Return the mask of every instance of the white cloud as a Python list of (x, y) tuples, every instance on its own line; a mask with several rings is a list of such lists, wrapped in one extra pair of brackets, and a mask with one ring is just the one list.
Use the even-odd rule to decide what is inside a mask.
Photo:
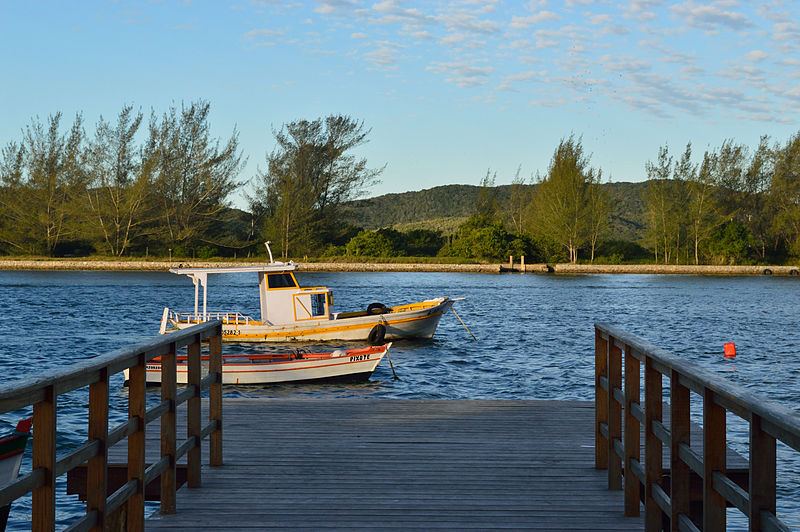
[(397, 55), (401, 46), (392, 42), (384, 41), (376, 42), (377, 48), (364, 54), (364, 59), (377, 67), (377, 68), (385, 70), (394, 70), (398, 61)]
[(470, 12), (462, 11), (450, 13), (442, 17), (445, 25), (449, 28), (470, 33), (495, 34), (500, 32), (500, 25), (497, 21), (486, 19), (480, 19)]
[(539, 39), (537, 39), (535, 46), (538, 49), (549, 48), (553, 48), (558, 47), (560, 43), (558, 41), (542, 38)]
[(622, 35), (626, 35), (631, 33), (630, 29), (624, 26), (618, 25), (610, 25), (603, 28), (602, 32), (605, 34)]
[(742, 30), (756, 26), (748, 17), (740, 13), (725, 9), (732, 6), (730, 3), (718, 1), (711, 4), (695, 4), (692, 0), (671, 7), (673, 12), (684, 20), (690, 26), (702, 29), (711, 30), (717, 30), (721, 27), (734, 30)]
[(528, 71), (507, 76), (500, 85), (496, 87), (496, 90), (501, 91), (517, 91), (514, 87), (513, 83), (517, 82), (528, 81), (538, 77), (539, 78), (543, 78), (547, 75), (547, 71)]
[(782, 21), (774, 24), (772, 33), (771, 31), (773, 40), (780, 43), (793, 43), (800, 40), (800, 25), (795, 21)]
[(744, 59), (751, 62), (760, 62), (770, 56), (767, 53), (761, 50), (754, 50), (745, 54)]
[[(404, 0), (317, 0), (307, 10), (319, 31), (313, 35), (293, 30), (296, 46), (311, 54), (310, 45), (317, 50), (338, 50), (340, 58), (358, 57), (371, 69), (388, 70), (425, 68), (447, 84), (471, 89), (471, 101), (490, 102), (501, 90), (508, 93), (498, 104), (513, 106), (518, 93), (534, 90), (542, 93), (526, 99), (540, 105), (553, 104), (569, 93), (568, 101), (598, 102), (600, 98), (609, 98), (652, 117), (673, 118), (688, 114), (700, 118), (724, 113), (728, 116), (799, 116), (786, 102), (800, 94), (800, 25), (795, 0), (766, 0), (758, 5), (737, 0), (564, 0), (530, 0), (521, 5), (495, 0), (451, 0), (446, 3), (411, 3)], [(289, 25), (285, 30), (254, 30), (245, 36), (254, 45), (288, 44)], [(413, 70), (400, 73), (403, 80), (412, 80)], [(382, 39), (365, 48), (368, 39)], [(349, 50), (340, 46), (351, 38)]]
[(484, 85), (488, 82), (489, 75), (493, 73), (495, 69), (491, 66), (480, 66), (464, 61), (458, 62), (439, 62), (433, 63), (426, 69), (438, 74), (446, 74), (445, 81), (456, 84), (458, 87), (469, 88)]
[(800, 100), (800, 85), (798, 85), (793, 88), (787, 91), (785, 94), (789, 97), (793, 99)]
[(318, 7), (314, 8), (314, 12), (324, 15), (335, 15), (344, 16), (359, 6), (353, 0), (318, 0)]
[(600, 58), (601, 63), (606, 71), (617, 74), (626, 74), (646, 72), (652, 70), (651, 64), (647, 61), (631, 56), (618, 56), (607, 54)]
[(650, 10), (657, 7), (662, 2), (659, 0), (632, 0), (627, 7), (627, 12), (626, 17), (636, 19), (642, 21), (654, 20), (657, 16)]
[(526, 16), (519, 16), (513, 15), (509, 26), (514, 29), (526, 29), (535, 24), (543, 22), (559, 20), (560, 18), (556, 13), (549, 11), (539, 11), (541, 12)]
[(371, 6), (371, 10), (378, 13), (378, 16), (370, 19), (371, 22), (377, 24), (390, 24), (397, 23), (410, 24), (416, 26), (423, 24), (429, 24), (435, 22), (434, 17), (427, 15), (418, 8), (405, 8), (400, 6), (396, 0), (384, 0)]
[(255, 29), (257, 30), (252, 30), (244, 34), (244, 38), (249, 41), (255, 41), (264, 38), (281, 36), (285, 33), (279, 30), (265, 29)]

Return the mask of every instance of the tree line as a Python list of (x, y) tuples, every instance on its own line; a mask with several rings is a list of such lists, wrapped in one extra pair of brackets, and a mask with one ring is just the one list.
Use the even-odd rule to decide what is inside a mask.
[(647, 179), (641, 199), (644, 205), (644, 237), (638, 242), (621, 240), (611, 229), (612, 218), (619, 215), (604, 186), (602, 169), (592, 167), (579, 137), (574, 135), (561, 139), (544, 174), (536, 174), (528, 180), (521, 178), (519, 170), (512, 181), (510, 195), (502, 202), (497, 201), (494, 183), (496, 176), (489, 171), (481, 182), (479, 195), (471, 217), (453, 234), (444, 239), (438, 255), (470, 258), (501, 259), (525, 254), (529, 262), (653, 262), (669, 264), (717, 264), (780, 263), (800, 258), (800, 136), (799, 132), (784, 142), (773, 142), (765, 135), (753, 149), (728, 138), (718, 147), (706, 149), (699, 161), (694, 161), (691, 142), (678, 154), (672, 154), (668, 145), (660, 147), (655, 157), (644, 165)]
[(156, 255), (167, 255), (169, 249), (179, 254), (186, 249), (231, 240), (218, 225), (230, 194), (241, 184), (237, 181), (243, 164), (236, 130), (224, 141), (211, 137), (209, 121), (210, 104), (200, 101), (170, 109), (159, 116), (153, 111), (146, 126), (142, 112), (125, 105), (113, 123), (100, 118), (92, 135), (87, 134), (82, 115), (77, 114), (67, 131), (63, 131), (61, 112), (42, 120), (35, 118), (22, 131), (21, 140), (8, 142), (0, 154), (0, 250), (6, 253), (44, 255), (97, 252), (119, 257), (151, 251)]
[(647, 243), (656, 261), (666, 263), (709, 263), (778, 262), (800, 255), (800, 132), (783, 143), (770, 141), (768, 137), (762, 137), (757, 147), (751, 148), (729, 139), (716, 148), (705, 151), (700, 162), (693, 162), (691, 142), (680, 154), (672, 155), (667, 145), (661, 147), (655, 160), (648, 162), (646, 169), (649, 180), (646, 195), (648, 232)]
[[(691, 143), (676, 155), (663, 145), (644, 167), (648, 179), (643, 196), (645, 233), (640, 242), (623, 241), (612, 231), (615, 206), (610, 200), (602, 169), (593, 167), (579, 136), (561, 138), (545, 171), (525, 179), (518, 169), (507, 194), (499, 197), (495, 174), (490, 169), (482, 179), (469, 218), (451, 233), (421, 228), (405, 231), (389, 227), (367, 232), (356, 224), (350, 206), (378, 181), (384, 167), (374, 168), (354, 153), (367, 142), (371, 131), (363, 122), (344, 115), (294, 121), (272, 129), (275, 144), (249, 181), (241, 177), (246, 160), (240, 150), (237, 130), (222, 139), (211, 135), (209, 102), (196, 101), (146, 116), (131, 106), (124, 106), (112, 123), (100, 118), (90, 135), (80, 113), (67, 125), (60, 113), (34, 119), (22, 129), (20, 139), (7, 143), (0, 153), (0, 253), (55, 256), (78, 255), (209, 257), (263, 254), (263, 240), (271, 240), (281, 257), (351, 257), (436, 256), (450, 260), (496, 260), (525, 255), (529, 262), (577, 261), (692, 263), (784, 262), (800, 254), (800, 132), (783, 144), (764, 137), (754, 149), (728, 140), (694, 160)], [(231, 194), (244, 186), (249, 212), (230, 208)]]

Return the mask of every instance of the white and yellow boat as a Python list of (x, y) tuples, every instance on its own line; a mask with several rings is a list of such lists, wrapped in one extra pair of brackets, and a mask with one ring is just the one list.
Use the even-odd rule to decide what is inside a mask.
[[(284, 342), (307, 341), (366, 341), (373, 345), (383, 344), (385, 340), (412, 338), (432, 338), (442, 315), (449, 310), (456, 299), (441, 297), (420, 302), (389, 307), (374, 302), (361, 311), (337, 313), (333, 311), (333, 291), (326, 287), (299, 287), (294, 274), (297, 265), (291, 261), (287, 263), (273, 261), (270, 252), (270, 263), (256, 266), (170, 269), (172, 273), (186, 275), (192, 279), (195, 286), (195, 312), (177, 312), (165, 307), (159, 332), (163, 334), (210, 320), (221, 320), (223, 324), (223, 340), (235, 342)], [(228, 274), (232, 273), (256, 273), (258, 281), (261, 315), (259, 319), (233, 311), (207, 311), (208, 274)], [(200, 287), (202, 287), (202, 310), (200, 306)]]

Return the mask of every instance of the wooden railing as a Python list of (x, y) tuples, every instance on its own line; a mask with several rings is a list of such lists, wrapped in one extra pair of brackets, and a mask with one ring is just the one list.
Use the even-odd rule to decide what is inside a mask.
[[(210, 436), (209, 465), (222, 466), (221, 322), (213, 321), (77, 363), (49, 374), (0, 387), (0, 415), (33, 405), (33, 451), (31, 472), (0, 490), (0, 507), (32, 492), (32, 531), (54, 531), (56, 511), (56, 478), (82, 464), (87, 463), (87, 513), (71, 524), (69, 530), (102, 530), (110, 525), (106, 518), (125, 504), (126, 522), (119, 524), (130, 530), (144, 530), (144, 486), (160, 476), (161, 513), (175, 513), (176, 461), (187, 455), (187, 486), (199, 487), (201, 483), (201, 463), (200, 444), (203, 437)], [(88, 441), (64, 456), (56, 456), (58, 395), (89, 386)], [(129, 367), (128, 421), (109, 431), (109, 377)], [(127, 437), (127, 482), (108, 497), (108, 448)], [(161, 357), (162, 378), (160, 403), (146, 410), (145, 364), (157, 356)], [(161, 457), (147, 468), (145, 460), (145, 425), (159, 418), (161, 422)], [(176, 383), (176, 352), (185, 345), (188, 357), (188, 385), (179, 392)], [(176, 432), (176, 406), (187, 402), (187, 438), (178, 443)], [(210, 342), (209, 374), (201, 380), (201, 341)], [(201, 426), (201, 391), (209, 387), (209, 424)]]
[[(596, 469), (608, 469), (608, 489), (624, 489), (626, 515), (639, 515), (642, 487), (647, 531), (660, 530), (668, 518), (670, 530), (726, 530), (726, 505), (738, 508), (749, 520), (749, 530), (789, 530), (776, 516), (776, 439), (800, 452), (800, 417), (790, 409), (771, 403), (749, 390), (654, 346), (643, 340), (607, 324), (595, 324), (596, 340), (596, 396), (595, 451)], [(732, 412), (749, 424), (750, 434), (747, 491), (726, 476), (726, 412)], [(698, 394), (702, 400), (703, 452), (691, 448), (690, 442), (690, 391)], [(702, 523), (694, 523), (690, 517), (690, 477), (694, 473), (702, 480)], [(667, 425), (663, 421), (662, 375), (669, 379), (670, 420)], [(663, 449), (669, 448), (670, 485), (668, 494), (661, 485)], [(640, 383), (642, 362), (644, 366), (644, 403), (641, 396)], [(641, 456), (641, 425), (644, 425), (644, 462)]]

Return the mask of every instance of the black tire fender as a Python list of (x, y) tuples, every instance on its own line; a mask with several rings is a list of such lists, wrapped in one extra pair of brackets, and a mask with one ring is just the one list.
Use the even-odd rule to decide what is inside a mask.
[(385, 339), (386, 329), (385, 325), (382, 323), (377, 323), (370, 331), (368, 337), (368, 343), (371, 345), (382, 345)]
[(367, 307), (366, 311), (368, 315), (373, 315), (382, 314), (388, 312), (388, 308), (384, 304), (377, 302), (373, 302), (375, 303), (370, 303)]

